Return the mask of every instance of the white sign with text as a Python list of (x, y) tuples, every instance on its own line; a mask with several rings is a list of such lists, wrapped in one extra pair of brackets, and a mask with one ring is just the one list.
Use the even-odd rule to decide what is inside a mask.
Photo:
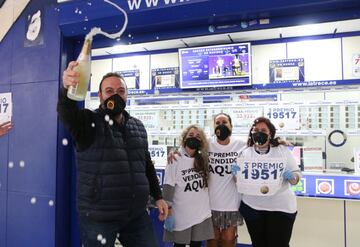
[(9, 93), (0, 93), (0, 123), (5, 123), (3, 122), (11, 121), (12, 117), (12, 95), (9, 91)]
[(291, 105), (278, 105), (276, 106), (265, 106), (264, 109), (264, 116), (268, 118), (269, 118), (276, 128), (276, 129), (283, 130), (295, 130), (299, 129), (300, 125), (299, 122), (300, 122), (299, 113), (299, 106)]

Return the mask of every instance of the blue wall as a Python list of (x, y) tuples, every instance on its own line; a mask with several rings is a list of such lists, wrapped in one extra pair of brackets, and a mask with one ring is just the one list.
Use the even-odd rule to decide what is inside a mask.
[[(58, 26), (58, 12), (54, 11), (55, 0), (39, 0), (30, 2), (0, 44), (0, 56), (2, 62), (0, 68), (0, 92), (11, 92), (13, 101), (13, 119), (14, 129), (6, 136), (0, 138), (0, 247), (34, 246), (43, 247), (55, 246), (55, 217), (57, 137), (57, 121), (56, 106), (59, 84), (60, 48), (60, 32)], [(42, 25), (43, 43), (25, 47), (25, 36), (27, 28), (27, 17), (35, 13), (38, 9), (42, 9)], [(13, 168), (9, 168), (8, 163), (13, 162)], [(31, 204), (32, 199), (36, 197), (36, 202)], [(24, 167), (20, 167), (20, 163), (24, 163)], [(54, 202), (54, 206), (48, 204)]]
[[(95, 48), (119, 44), (137, 43), (153, 41), (214, 34), (270, 28), (349, 19), (359, 17), (360, 0), (290, 0), (253, 0), (249, 1), (229, 0), (189, 0), (185, 1), (177, 0), (111, 0), (125, 10), (128, 14), (129, 22), (124, 34), (119, 42), (98, 36), (93, 44)], [(117, 32), (124, 21), (122, 13), (103, 1), (73, 0), (59, 6), (60, 14), (60, 27), (64, 35), (68, 37), (75, 37), (81, 40), (89, 31), (92, 27), (97, 26), (108, 32)], [(269, 18), (269, 24), (259, 25), (259, 19)], [(249, 25), (249, 21), (257, 21), (257, 23)], [(209, 26), (213, 26), (213, 31), (209, 31)], [(242, 26), (242, 22), (247, 23), (246, 27)], [(155, 7), (153, 2), (158, 2)], [(77, 10), (82, 10), (80, 15)]]

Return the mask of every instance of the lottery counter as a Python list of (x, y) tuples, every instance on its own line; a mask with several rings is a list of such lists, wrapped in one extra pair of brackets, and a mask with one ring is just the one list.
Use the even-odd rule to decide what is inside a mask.
[[(352, 174), (331, 174), (319, 172), (303, 172), (301, 179), (297, 185), (291, 186), (296, 195), (300, 197), (307, 197), (337, 199), (360, 200), (360, 175)], [(156, 170), (159, 181), (162, 186), (163, 183), (164, 169), (158, 169)]]
[[(313, 172), (304, 172), (300, 182), (295, 186), (291, 186), (297, 196), (298, 210), (297, 218), (294, 227), (291, 242), (292, 247), (314, 246), (319, 247), (358, 247), (360, 240), (358, 236), (358, 229), (360, 229), (360, 176), (356, 174)], [(250, 246), (251, 241), (246, 228), (246, 224), (238, 228), (238, 246)], [(163, 184), (164, 173), (164, 169), (157, 169), (157, 173), (160, 183)]]
[(297, 196), (316, 197), (332, 198), (345, 199), (351, 199), (360, 200), (360, 176), (353, 174), (334, 174), (322, 173), (304, 172), (302, 177), (298, 184), (291, 187)]
[[(357, 174), (330, 173), (320, 172), (304, 172), (300, 182), (295, 186), (291, 186), (297, 196), (298, 212), (293, 231), (290, 246), (295, 247), (307, 246), (326, 247), (358, 247), (360, 241), (358, 231), (360, 227), (360, 176)], [(245, 225), (239, 228), (239, 237), (238, 242), (242, 244), (251, 244), (250, 239)]]

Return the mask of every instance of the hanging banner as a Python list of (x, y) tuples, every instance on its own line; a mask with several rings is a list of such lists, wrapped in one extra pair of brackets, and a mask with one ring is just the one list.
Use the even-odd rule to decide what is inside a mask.
[(115, 72), (119, 74), (123, 77), (124, 77), (126, 84), (129, 90), (129, 91), (133, 89), (139, 89), (140, 81), (140, 71), (138, 70), (126, 70), (122, 71), (117, 71)]
[(302, 58), (298, 58), (296, 59), (292, 59), (270, 60), (269, 63), (269, 79), (270, 83), (274, 83), (295, 82), (303, 82), (304, 80), (304, 59)]
[(9, 121), (11, 121), (12, 117), (12, 95), (9, 91), (9, 93), (0, 93), (0, 124)]
[(277, 129), (282, 130), (296, 130), (300, 128), (299, 110), (299, 106), (293, 105), (279, 105), (275, 106), (264, 106), (264, 116), (270, 119), (271, 121)]
[(178, 78), (176, 78), (179, 73), (179, 72), (178, 68), (160, 68), (158, 69), (153, 69), (152, 72), (152, 80), (156, 88), (167, 88), (176, 87), (178, 84), (178, 80), (175, 80)]
[(160, 93), (179, 92), (182, 90), (179, 87), (179, 68), (177, 67), (169, 67), (167, 68), (160, 68), (152, 69), (151, 73), (152, 77), (152, 88), (157, 89)]

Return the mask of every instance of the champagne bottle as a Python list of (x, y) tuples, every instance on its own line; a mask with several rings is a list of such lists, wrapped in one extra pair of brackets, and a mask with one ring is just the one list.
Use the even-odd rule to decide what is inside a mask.
[(73, 100), (80, 101), (81, 101), (85, 100), (88, 88), (90, 78), (91, 70), (91, 54), (90, 56), (92, 39), (90, 38), (85, 38), (83, 46), (81, 51), (77, 59), (78, 64), (74, 69), (74, 71), (78, 72), (80, 75), (79, 79), (79, 83), (75, 86), (71, 86), (68, 88), (67, 97)]

